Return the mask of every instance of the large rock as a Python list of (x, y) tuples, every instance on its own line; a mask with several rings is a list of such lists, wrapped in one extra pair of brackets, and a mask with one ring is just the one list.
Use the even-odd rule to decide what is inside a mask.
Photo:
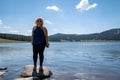
[(0, 72), (0, 76), (2, 76), (7, 72)]
[(33, 65), (29, 65), (25, 66), (25, 67), (21, 74), (22, 77), (31, 77), (35, 78), (36, 77), (41, 79), (48, 78), (52, 75), (52, 73), (47, 67), (43, 66), (43, 70), (39, 71), (39, 66), (37, 66), (37, 70), (35, 71), (33, 71)]
[(7, 71), (7, 69), (6, 71), (7, 67), (0, 67), (0, 76), (4, 76)]
[(17, 78), (13, 80), (40, 80), (40, 79), (36, 77), (32, 78), (34, 77), (30, 77), (26, 78)]

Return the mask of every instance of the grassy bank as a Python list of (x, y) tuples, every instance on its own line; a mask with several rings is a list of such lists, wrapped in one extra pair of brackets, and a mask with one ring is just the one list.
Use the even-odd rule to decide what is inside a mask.
[(22, 41), (18, 41), (14, 40), (4, 39), (0, 38), (0, 43), (9, 43), (20, 42), (24, 42)]

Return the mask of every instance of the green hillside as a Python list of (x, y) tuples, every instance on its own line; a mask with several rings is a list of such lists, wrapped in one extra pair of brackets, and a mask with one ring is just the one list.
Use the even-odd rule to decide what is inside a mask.
[[(118, 29), (112, 29), (104, 31), (99, 33), (85, 34), (81, 35), (75, 34), (65, 34), (59, 33), (52, 35), (49, 36), (49, 41), (55, 41), (59, 42), (68, 41), (120, 41), (120, 28), (116, 28)], [(19, 35), (15, 34), (1, 33), (0, 34), (0, 38), (1, 38), (0, 42), (8, 42), (21, 41), (25, 41), (30, 42), (31, 40), (31, 36)]]

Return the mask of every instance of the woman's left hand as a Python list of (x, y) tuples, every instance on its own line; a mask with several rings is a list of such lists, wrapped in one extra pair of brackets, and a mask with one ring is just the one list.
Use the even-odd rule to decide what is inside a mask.
[(49, 43), (48, 44), (47, 42), (46, 47), (49, 48)]

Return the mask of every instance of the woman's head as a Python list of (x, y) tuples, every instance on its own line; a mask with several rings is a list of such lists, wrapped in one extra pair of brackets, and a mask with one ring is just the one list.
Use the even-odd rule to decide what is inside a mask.
[(38, 27), (42, 27), (43, 25), (43, 19), (41, 18), (37, 18), (35, 22), (36, 26)]

